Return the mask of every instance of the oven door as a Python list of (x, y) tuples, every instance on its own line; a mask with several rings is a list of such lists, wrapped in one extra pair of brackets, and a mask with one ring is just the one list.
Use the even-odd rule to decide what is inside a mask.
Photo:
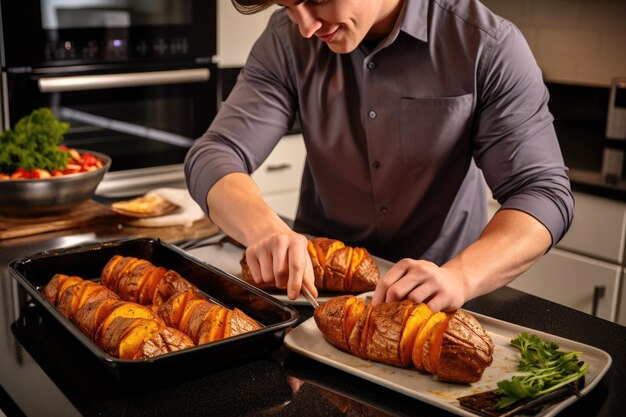
[(117, 197), (141, 194), (158, 186), (185, 186), (182, 163), (192, 142), (205, 131), (216, 113), (216, 68), (211, 64), (184, 68), (114, 72), (72, 73), (68, 70), (61, 73), (3, 73), (3, 81), (6, 92), (4, 122), (6, 127), (12, 126), (22, 117), (38, 107), (50, 107), (58, 119), (70, 123), (70, 128), (64, 138), (64, 144), (71, 147), (104, 153), (112, 158), (112, 166), (97, 191), (98, 196)]

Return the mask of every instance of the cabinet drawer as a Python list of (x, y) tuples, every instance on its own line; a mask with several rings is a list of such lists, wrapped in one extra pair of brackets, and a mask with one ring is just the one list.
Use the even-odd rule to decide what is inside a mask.
[(595, 292), (600, 290), (603, 294), (597, 298), (597, 316), (614, 322), (616, 316), (619, 282), (622, 272), (620, 266), (590, 258), (554, 248), (527, 271), (512, 282), (508, 286), (558, 303), (591, 314), (593, 308)]
[(304, 164), (306, 156), (306, 152), (303, 139), (301, 135), (289, 135), (281, 139), (273, 151), (258, 169), (252, 174), (252, 178), (256, 181), (262, 193), (265, 194), (291, 190), (299, 190)]
[(624, 254), (624, 242), (626, 230), (626, 204), (619, 202), (582, 193), (574, 193), (576, 203), (574, 220), (570, 229), (563, 239), (558, 243), (558, 247), (617, 263), (622, 263)]

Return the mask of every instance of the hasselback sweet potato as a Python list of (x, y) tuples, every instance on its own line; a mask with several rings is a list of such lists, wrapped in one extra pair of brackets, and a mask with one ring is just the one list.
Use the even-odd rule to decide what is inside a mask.
[(145, 260), (117, 255), (108, 261), (101, 274), (101, 282), (111, 289), (115, 289), (123, 300), (139, 300), (140, 304), (149, 305), (164, 321), (167, 326), (177, 329), (187, 335), (197, 344), (204, 344), (261, 328), (260, 324), (238, 309), (231, 310), (211, 302), (192, 284), (175, 271), (157, 267)]
[(120, 255), (114, 255), (107, 263), (101, 273), (101, 283), (108, 288), (120, 295), (122, 299), (135, 302), (144, 305), (152, 304), (157, 308), (167, 300), (172, 294), (194, 287), (175, 271), (156, 266), (146, 260), (133, 257), (124, 257)]
[[(358, 293), (373, 290), (376, 286), (380, 275), (378, 267), (374, 259), (365, 248), (347, 246), (339, 240), (320, 237), (309, 240), (307, 249), (312, 261), (316, 289), (335, 292)], [(253, 279), (244, 255), (240, 262), (242, 269), (242, 278), (248, 282), (265, 289), (275, 288), (273, 285), (256, 284)]]
[(173, 295), (159, 308), (158, 313), (167, 325), (178, 329), (189, 336), (198, 345), (242, 334), (261, 328), (259, 324), (240, 310), (236, 308), (232, 310), (211, 302), (191, 288)]
[(124, 359), (135, 359), (153, 356), (237, 335), (258, 329), (262, 326), (237, 308), (231, 310), (208, 300), (197, 288), (175, 271), (156, 266), (144, 259), (114, 255), (102, 270), (100, 284), (74, 276), (56, 274), (43, 290), (44, 296), (81, 330), (108, 354)]
[(135, 359), (153, 356), (193, 346), (193, 341), (183, 333), (176, 329), (168, 328), (163, 321), (151, 308), (132, 302), (120, 300), (119, 296), (107, 288), (97, 283), (74, 276), (56, 274), (43, 290), (44, 295), (63, 315), (69, 319), (101, 348), (110, 355), (124, 359)]
[(453, 313), (433, 312), (424, 304), (416, 304), (410, 301), (384, 303), (376, 306), (366, 305), (362, 299), (349, 295), (332, 298), (317, 309), (314, 314), (315, 322), (326, 339), (335, 346), (362, 358), (402, 367), (413, 365), (416, 369), (435, 375), (442, 381), (468, 383), (479, 381), (484, 371), (492, 362), (494, 347), (493, 342), (474, 316), (464, 310), (458, 310)]

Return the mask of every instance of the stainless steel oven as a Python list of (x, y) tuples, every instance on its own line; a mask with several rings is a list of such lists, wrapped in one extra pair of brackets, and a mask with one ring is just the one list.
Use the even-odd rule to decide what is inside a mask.
[[(109, 154), (113, 162), (111, 168), (96, 193), (106, 197), (114, 197), (140, 194), (156, 186), (184, 185), (182, 161), (193, 140), (203, 133), (216, 113), (217, 101), (217, 70), (212, 61), (216, 48), (216, 6), (214, 0), (0, 0), (2, 29), (1, 50), (2, 129), (10, 128), (23, 116), (42, 106), (50, 107), (59, 119), (69, 122), (71, 127), (64, 139), (65, 145)], [(29, 30), (30, 36), (23, 36), (23, 30)]]

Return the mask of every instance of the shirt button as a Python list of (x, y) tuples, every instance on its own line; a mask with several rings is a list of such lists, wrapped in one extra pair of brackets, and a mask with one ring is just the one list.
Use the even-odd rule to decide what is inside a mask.
[(382, 207), (380, 208), (380, 212), (383, 216), (384, 215), (388, 214), (389, 210), (387, 207)]
[(380, 168), (381, 165), (379, 161), (375, 161), (372, 163), (372, 167), (376, 169)]
[(375, 69), (376, 67), (376, 63), (371, 61), (367, 63), (367, 68), (371, 70)]
[(377, 113), (373, 110), (370, 110), (368, 113), (369, 118), (374, 119), (377, 117)]

